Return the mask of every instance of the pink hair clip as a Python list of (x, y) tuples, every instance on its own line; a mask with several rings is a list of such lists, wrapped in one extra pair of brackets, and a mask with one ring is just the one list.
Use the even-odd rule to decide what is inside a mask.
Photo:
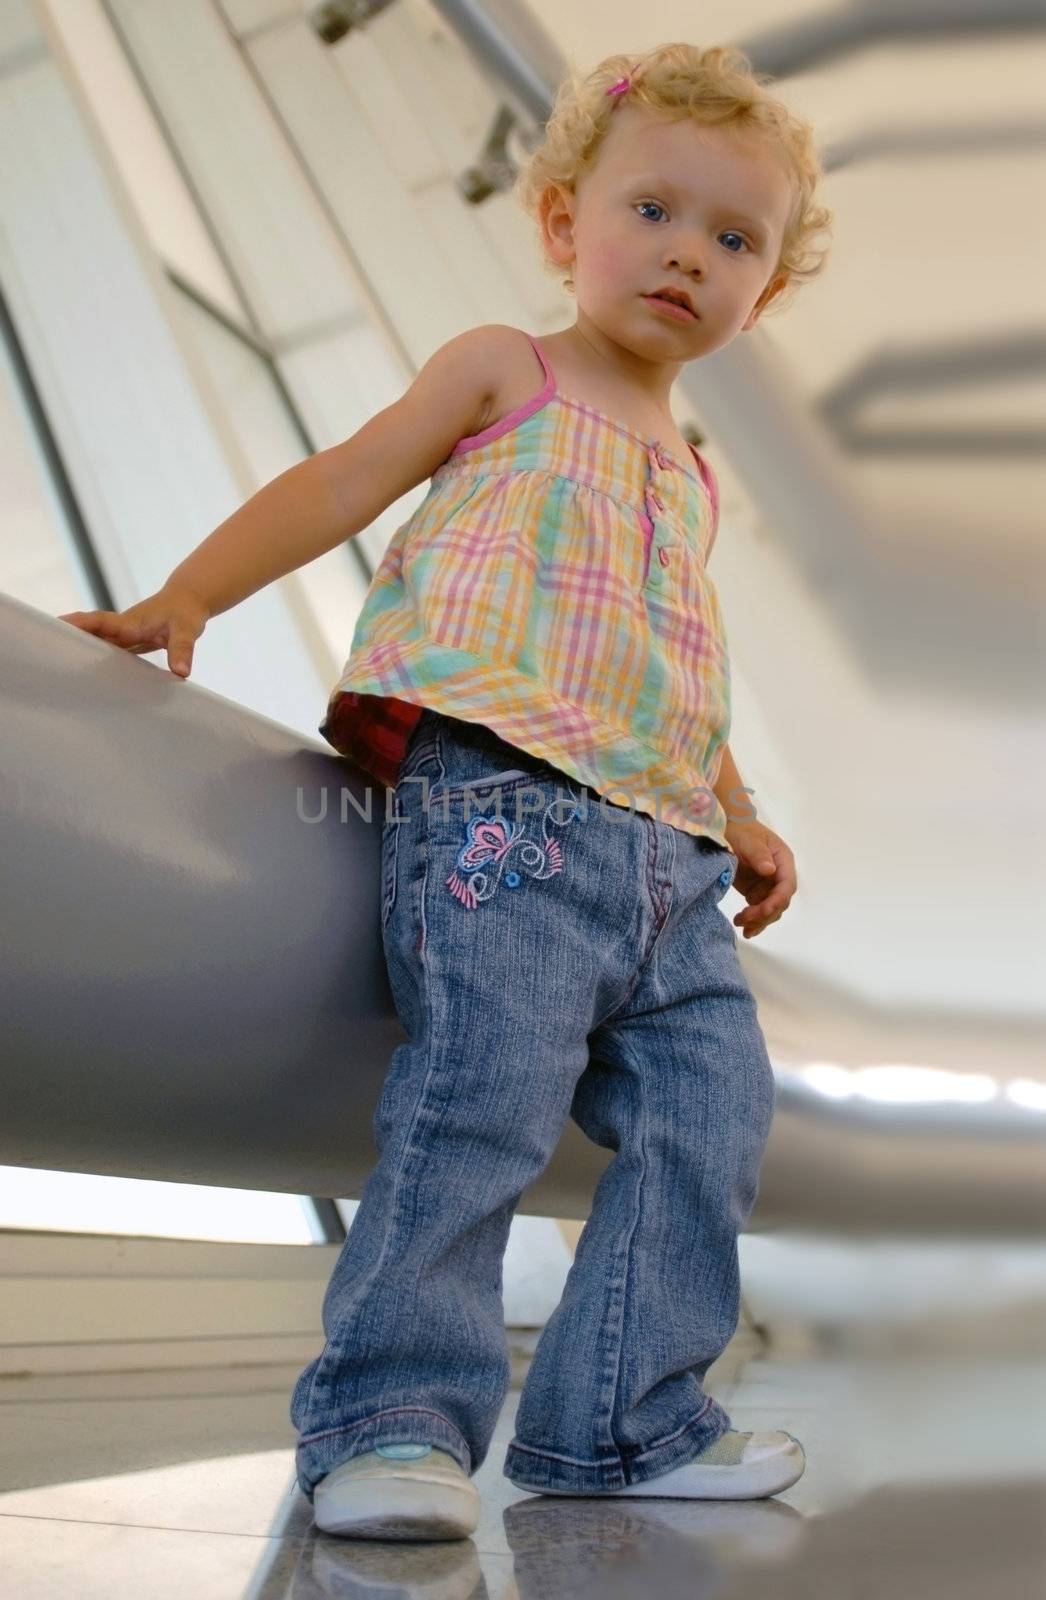
[(627, 92), (631, 86), (631, 81), (630, 76), (626, 75), (613, 85), (607, 89), (606, 94), (610, 96), (620, 96)]

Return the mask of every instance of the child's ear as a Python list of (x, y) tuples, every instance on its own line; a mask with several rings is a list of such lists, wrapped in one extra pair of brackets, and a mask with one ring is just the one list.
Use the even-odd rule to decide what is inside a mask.
[(762, 313), (773, 299), (785, 288), (789, 280), (787, 273), (774, 278), (760, 296), (748, 318), (742, 326), (742, 331), (747, 331), (754, 327)]
[(574, 260), (574, 246), (573, 237), (575, 198), (573, 192), (557, 184), (552, 184), (545, 191), (540, 203), (540, 218), (544, 246), (548, 258), (558, 266), (570, 267)]

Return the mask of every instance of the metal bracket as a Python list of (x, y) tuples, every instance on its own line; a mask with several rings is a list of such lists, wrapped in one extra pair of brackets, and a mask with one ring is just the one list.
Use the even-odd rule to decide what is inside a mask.
[(509, 134), (517, 122), (516, 115), (508, 105), (502, 104), (498, 109), (483, 146), (478, 162), (464, 171), (456, 180), (456, 187), (460, 195), (471, 205), (478, 205), (492, 194), (510, 189), (518, 169), (507, 148)]
[(330, 45), (337, 43), (354, 28), (361, 27), (389, 6), (395, 0), (323, 0), (309, 11), (309, 20), (314, 30), (323, 43)]

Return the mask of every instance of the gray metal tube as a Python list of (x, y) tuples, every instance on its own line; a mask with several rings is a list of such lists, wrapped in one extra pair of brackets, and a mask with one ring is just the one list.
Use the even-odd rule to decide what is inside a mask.
[[(382, 791), (374, 785), (371, 823), (339, 800), (343, 789), (364, 809), (368, 782), (344, 760), (223, 698), (8, 597), (0, 596), (0, 728), (4, 758), (0, 806), (0, 1163), (357, 1199), (376, 1158), (370, 1125), (392, 1051), (404, 1035), (394, 1013), (381, 951), (378, 884)], [(1046, 1213), (1046, 1164), (1036, 1118), (966, 1106), (950, 1114), (900, 1107), (874, 1113), (824, 1099), (784, 1077), (751, 1228), (1039, 1233)], [(548, 1168), (522, 1198), (523, 1213), (582, 1218), (611, 1153), (593, 1144), (570, 1122)], [(753, 983), (772, 1056), (778, 1015), (770, 960)], [(791, 1053), (800, 1045), (801, 975), (792, 974), (784, 1022)], [(765, 971), (766, 1018), (758, 978)]]

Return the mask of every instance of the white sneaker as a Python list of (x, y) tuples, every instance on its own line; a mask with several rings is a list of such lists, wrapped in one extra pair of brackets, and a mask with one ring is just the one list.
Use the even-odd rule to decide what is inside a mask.
[(406, 1541), (436, 1541), (466, 1538), (477, 1528), (481, 1496), (452, 1455), (426, 1443), (379, 1446), (336, 1467), (315, 1486), (313, 1506), (315, 1525), (324, 1532), (349, 1537)]
[(634, 1497), (733, 1500), (765, 1498), (789, 1487), (804, 1473), (806, 1462), (803, 1447), (792, 1435), (782, 1431), (744, 1432), (729, 1430), (692, 1461), (654, 1478), (619, 1489), (598, 1491), (529, 1490), (545, 1494), (579, 1493), (590, 1498)]

